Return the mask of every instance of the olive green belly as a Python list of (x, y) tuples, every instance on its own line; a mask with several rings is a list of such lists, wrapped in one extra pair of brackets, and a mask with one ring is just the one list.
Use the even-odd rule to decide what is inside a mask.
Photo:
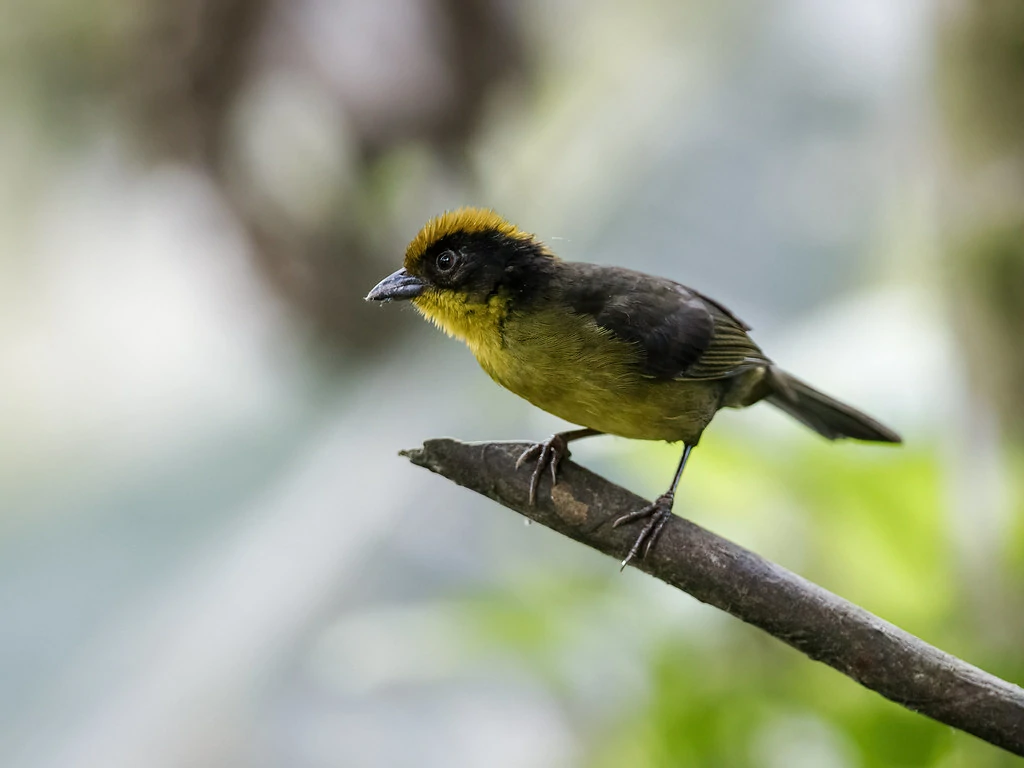
[(601, 345), (570, 339), (547, 350), (512, 344), (501, 350), (476, 355), (482, 366), (496, 382), (540, 408), (569, 422), (610, 434), (636, 439), (678, 441), (695, 444), (721, 404), (723, 386), (720, 381), (656, 380), (642, 375), (630, 348), (617, 342), (611, 347), (605, 338)]
[(568, 387), (551, 384), (536, 386), (529, 382), (515, 381), (508, 388), (538, 407), (569, 422), (607, 433), (635, 439), (679, 441), (695, 444), (717, 410), (720, 399), (720, 390), (717, 382), (699, 382), (677, 381), (667, 382), (643, 381), (624, 386), (619, 382), (607, 382), (610, 386), (604, 387), (598, 376), (584, 381), (578, 380)]

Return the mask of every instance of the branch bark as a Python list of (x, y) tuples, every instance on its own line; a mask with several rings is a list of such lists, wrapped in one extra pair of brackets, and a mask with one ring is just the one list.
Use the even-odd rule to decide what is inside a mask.
[[(650, 556), (633, 566), (764, 631), (904, 707), (971, 734), (1018, 755), (1024, 756), (1024, 689), (1000, 679), (937, 648), (791, 572), (678, 516), (670, 521)], [(594, 549), (621, 560), (637, 535), (634, 525), (612, 528), (609, 521), (648, 502), (570, 461), (561, 463), (559, 482), (547, 494), (545, 484), (534, 507), (528, 505), (529, 471), (515, 471), (515, 460), (529, 445), (521, 443), (464, 443), (450, 439), (428, 440), (422, 448), (401, 452), (415, 464), (428, 469)]]

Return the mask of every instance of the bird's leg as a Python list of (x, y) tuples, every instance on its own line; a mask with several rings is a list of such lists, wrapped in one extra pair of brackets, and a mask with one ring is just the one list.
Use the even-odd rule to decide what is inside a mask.
[(524, 463), (536, 457), (537, 461), (531, 479), (529, 497), (529, 505), (534, 506), (536, 499), (536, 493), (545, 468), (550, 469), (552, 487), (557, 481), (557, 471), (561, 461), (571, 455), (567, 444), (572, 441), (591, 436), (603, 434), (599, 431), (587, 428), (583, 428), (554, 434), (545, 441), (535, 444), (522, 453), (516, 463), (516, 470)]
[(641, 558), (647, 557), (671, 516), (675, 492), (681, 478), (686, 463), (693, 446), (686, 444), (673, 481), (668, 491), (660, 496), (655, 502), (639, 510), (622, 516), (614, 521), (613, 527), (645, 518), (651, 518), (641, 531), (620, 567), (620, 571), (643, 550)]

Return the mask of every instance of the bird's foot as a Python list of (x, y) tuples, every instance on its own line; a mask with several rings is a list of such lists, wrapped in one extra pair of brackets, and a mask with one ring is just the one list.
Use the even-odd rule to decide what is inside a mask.
[(646, 558), (650, 552), (671, 516), (674, 499), (674, 493), (668, 492), (659, 497), (656, 501), (638, 510), (620, 517), (614, 521), (613, 528), (641, 519), (650, 518), (638, 536), (628, 554), (621, 564), (620, 571), (624, 569), (626, 565), (639, 555), (641, 559)]
[(545, 469), (550, 469), (552, 486), (556, 485), (558, 467), (563, 459), (567, 458), (570, 454), (567, 440), (560, 434), (554, 434), (548, 440), (535, 444), (522, 453), (516, 463), (517, 470), (526, 462), (536, 458), (536, 464), (531, 477), (529, 493), (529, 503), (531, 507), (535, 504), (537, 490)]

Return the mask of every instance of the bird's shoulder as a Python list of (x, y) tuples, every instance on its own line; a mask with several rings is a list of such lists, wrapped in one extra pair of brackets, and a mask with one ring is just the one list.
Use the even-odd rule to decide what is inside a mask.
[(555, 280), (558, 296), (575, 313), (591, 317), (596, 324), (621, 340), (640, 347), (643, 373), (657, 379), (710, 379), (726, 377), (768, 361), (747, 333), (750, 327), (722, 304), (689, 287), (668, 279), (623, 268), (561, 261)]

